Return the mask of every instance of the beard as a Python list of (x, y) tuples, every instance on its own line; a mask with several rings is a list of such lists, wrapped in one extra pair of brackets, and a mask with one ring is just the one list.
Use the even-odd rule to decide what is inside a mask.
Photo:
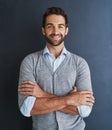
[[(66, 37), (60, 34), (52, 34), (49, 36), (49, 37), (45, 35), (45, 40), (46, 38), (47, 43), (51, 44), (53, 46), (59, 46), (62, 42), (63, 44), (63, 42), (65, 38)], [(60, 39), (56, 41), (52, 40), (53, 35), (54, 36), (58, 36), (59, 35), (60, 37)], [(50, 37), (51, 37), (51, 38), (50, 39)]]

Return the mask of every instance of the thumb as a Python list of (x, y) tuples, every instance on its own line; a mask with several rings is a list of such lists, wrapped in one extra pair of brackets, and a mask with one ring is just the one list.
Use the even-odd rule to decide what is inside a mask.
[(73, 87), (73, 91), (76, 92), (77, 92), (77, 87), (75, 87), (77, 86)]

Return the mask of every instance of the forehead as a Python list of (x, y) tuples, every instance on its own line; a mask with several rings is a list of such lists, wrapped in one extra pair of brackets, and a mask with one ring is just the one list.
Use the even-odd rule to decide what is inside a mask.
[(46, 24), (50, 23), (55, 24), (65, 24), (65, 18), (63, 16), (59, 15), (52, 14), (52, 15), (47, 16), (46, 19)]

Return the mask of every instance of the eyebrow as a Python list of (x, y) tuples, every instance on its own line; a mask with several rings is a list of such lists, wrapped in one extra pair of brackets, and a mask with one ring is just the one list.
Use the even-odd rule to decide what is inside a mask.
[[(54, 25), (51, 23), (47, 23), (46, 26), (49, 25)], [(60, 24), (57, 25), (65, 26), (67, 25), (63, 24), (60, 23)]]
[(54, 25), (51, 23), (47, 23), (46, 26), (49, 25)]

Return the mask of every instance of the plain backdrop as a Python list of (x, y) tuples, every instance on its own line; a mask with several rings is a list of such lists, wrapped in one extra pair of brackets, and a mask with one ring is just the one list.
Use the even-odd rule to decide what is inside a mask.
[(85, 118), (86, 124), (86, 130), (111, 130), (112, 128), (112, 81), (112, 0), (0, 0), (0, 130), (8, 130), (6, 129), (14, 130), (31, 130), (32, 124), (31, 118), (23, 117), (18, 108), (18, 103), (17, 90), (18, 84), (19, 70), (20, 64), (23, 58), (28, 54), (41, 49), (45, 46), (45, 41), (41, 33), (41, 28), (42, 16), (47, 7), (54, 6), (58, 6), (64, 9), (68, 15), (69, 23), (69, 33), (65, 41), (66, 48), (70, 51), (85, 58), (89, 65), (90, 66), (92, 82), (94, 94), (96, 101), (91, 114), (88, 118)]

